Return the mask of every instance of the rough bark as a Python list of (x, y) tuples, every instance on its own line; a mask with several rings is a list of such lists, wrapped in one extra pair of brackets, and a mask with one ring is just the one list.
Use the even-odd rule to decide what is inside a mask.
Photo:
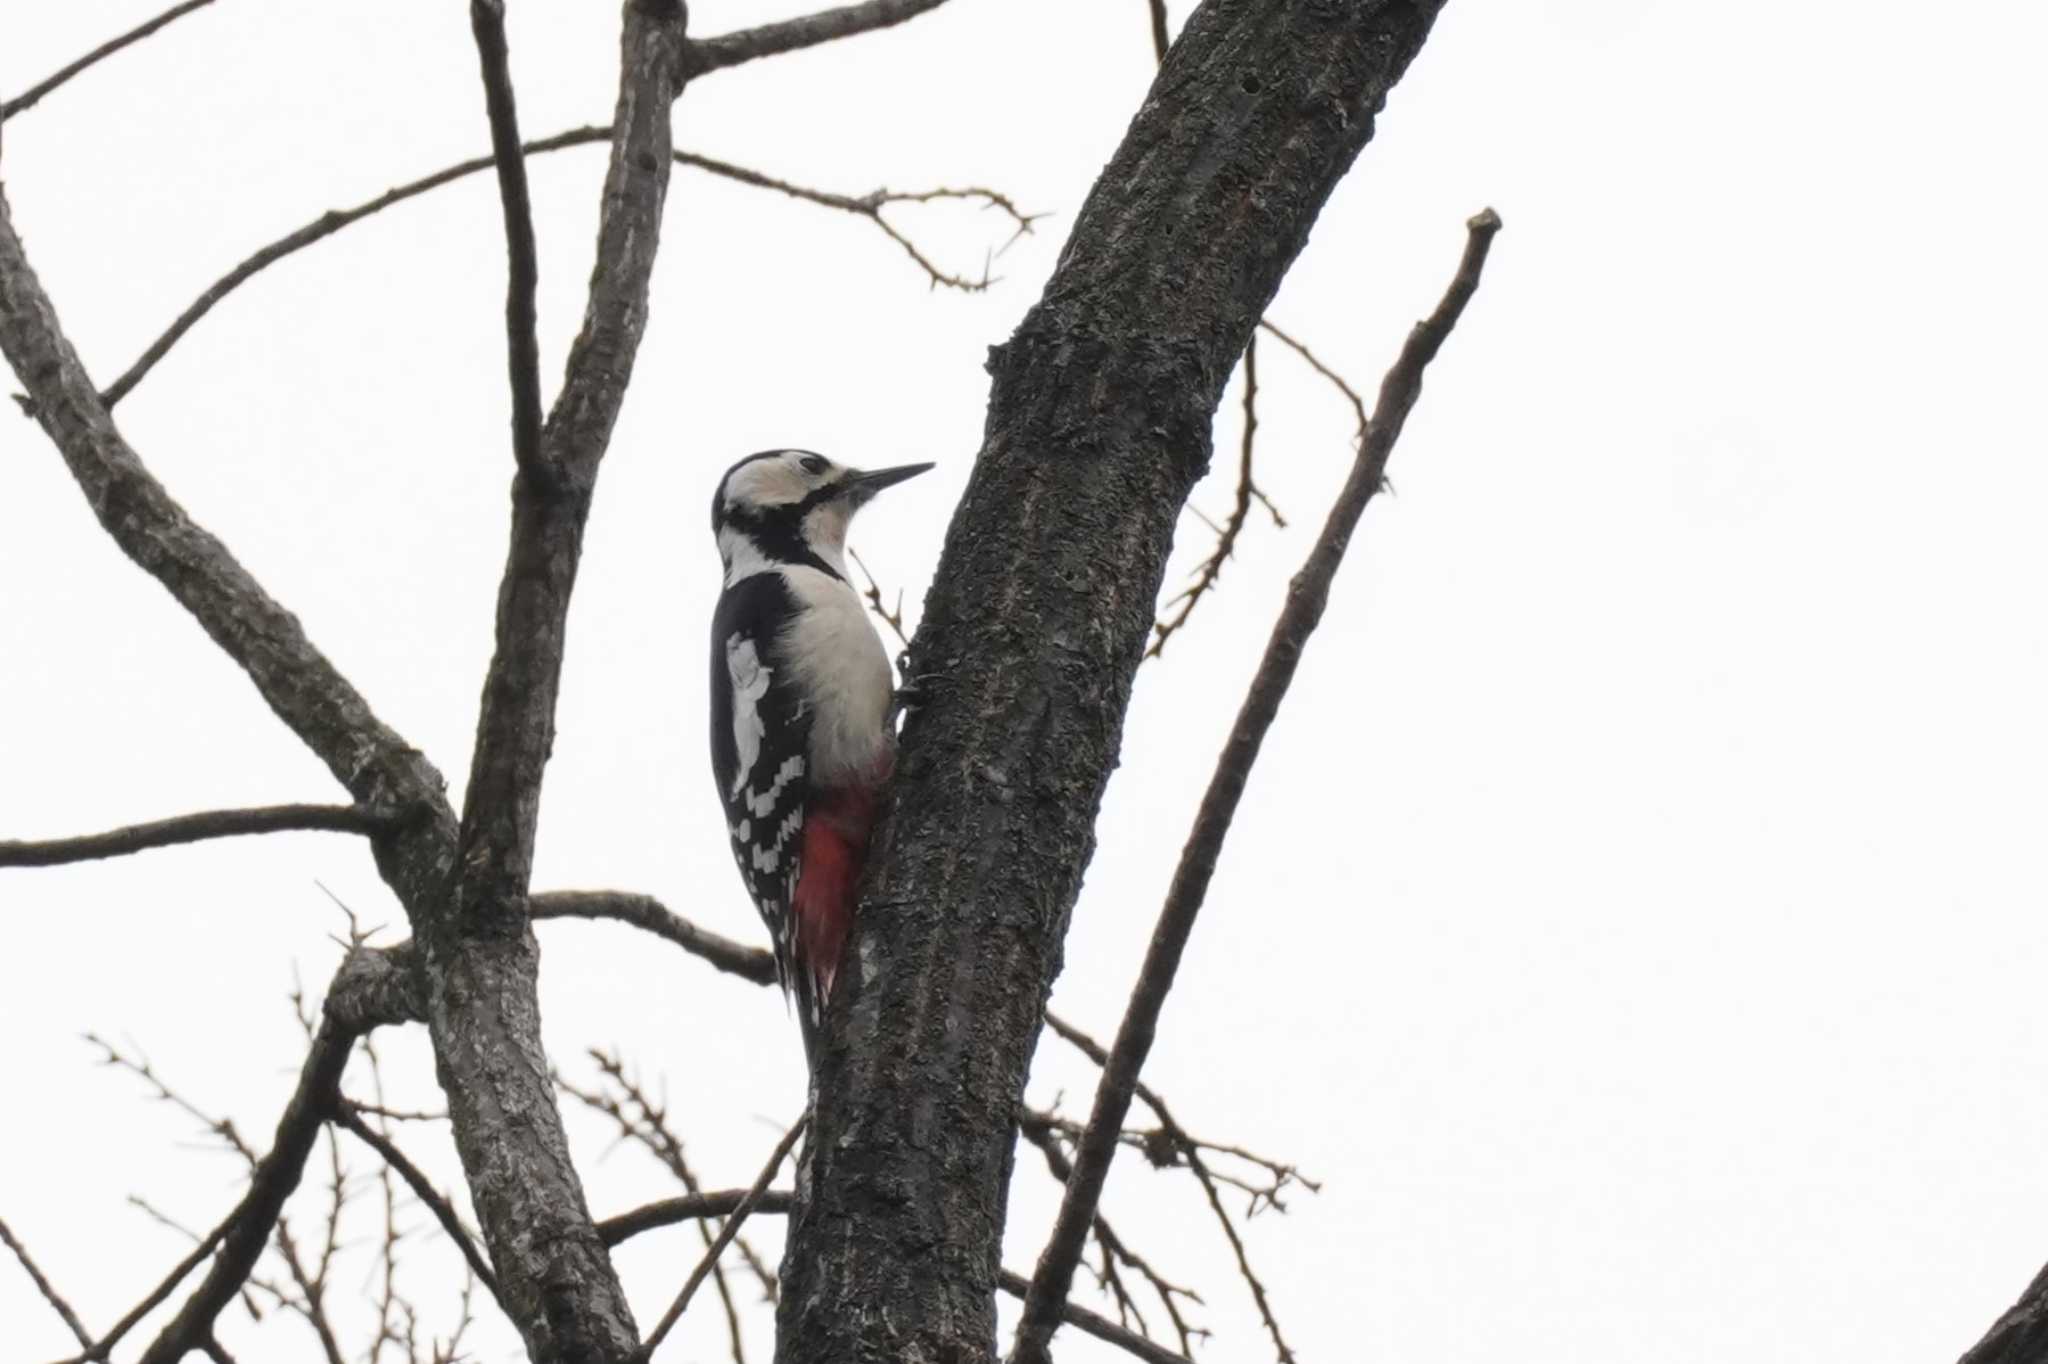
[(1442, 2), (1210, 0), (1194, 15), (1081, 213), (1046, 294), (989, 362), (993, 383), (983, 447), (948, 536), (910, 666), (926, 700), (906, 725), (900, 766), (815, 1078), (815, 1108), (783, 1270), (777, 1358), (782, 1364), (979, 1364), (995, 1354), (993, 1307), (1017, 1105), (1081, 877), (1179, 511), (1209, 459), (1209, 423), (1231, 369), (1330, 192), (1369, 138), (1384, 97), (1419, 48)]
[(2044, 1268), (2029, 1285), (2016, 1304), (1998, 1319), (1979, 1343), (1961, 1357), (1959, 1364), (2039, 1364), (2048, 1358), (2048, 1268)]

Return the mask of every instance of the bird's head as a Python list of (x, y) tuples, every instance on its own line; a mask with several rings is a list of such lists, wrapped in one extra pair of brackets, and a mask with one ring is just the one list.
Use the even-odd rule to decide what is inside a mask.
[(770, 562), (799, 563), (817, 559), (843, 578), (841, 559), (848, 525), (855, 512), (881, 490), (933, 468), (928, 462), (866, 471), (845, 467), (813, 452), (793, 449), (761, 452), (738, 462), (722, 477), (713, 499), (712, 524), (729, 576), (739, 563), (753, 555)]

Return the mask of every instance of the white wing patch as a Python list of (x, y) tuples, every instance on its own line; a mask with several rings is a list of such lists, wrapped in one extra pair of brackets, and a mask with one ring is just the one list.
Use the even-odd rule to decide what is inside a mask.
[(760, 714), (759, 703), (769, 690), (773, 670), (762, 664), (754, 641), (743, 634), (736, 633), (727, 640), (725, 649), (732, 696), (732, 720), (737, 762), (729, 797), (736, 799), (745, 786), (759, 757), (766, 724)]

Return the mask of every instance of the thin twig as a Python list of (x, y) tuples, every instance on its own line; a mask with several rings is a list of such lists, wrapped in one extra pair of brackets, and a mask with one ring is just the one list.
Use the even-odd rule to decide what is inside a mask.
[(4, 1243), (13, 1253), (44, 1298), (62, 1319), (82, 1346), (89, 1350), (93, 1347), (93, 1340), (76, 1313), (45, 1276), (33, 1260), (24, 1244), (17, 1239), (3, 1219), (0, 1219), (0, 1243)]
[(848, 552), (868, 584), (864, 596), (873, 614), (888, 626), (899, 642), (906, 650), (911, 646), (905, 628), (902, 613), (902, 600), (899, 592), (897, 605), (893, 611), (884, 606), (878, 582), (856, 551), (849, 547)]
[(810, 1117), (807, 1113), (788, 1129), (740, 1203), (684, 1283), (676, 1298), (641, 1348), (639, 1358), (643, 1360), (649, 1358), (687, 1307), (690, 1299), (766, 1192), (770, 1183), (807, 1125)]
[(473, 1273), (496, 1301), (500, 1298), (498, 1283), (474, 1236), (464, 1224), (448, 1198), (440, 1193), (424, 1173), (394, 1143), (363, 1120), (360, 1107), (344, 1099), (338, 1104), (331, 1120), (376, 1152), (390, 1169), (398, 1174), (419, 1201), (427, 1207), (448, 1237), (456, 1246)]
[(1156, 61), (1163, 63), (1169, 46), (1168, 19), (1165, 0), (1149, 0), (1151, 31)]
[[(195, 324), (243, 283), (269, 266), (383, 210), (497, 165), (494, 154), (468, 159), (393, 188), (355, 207), (331, 211), (258, 249), (207, 288), (101, 395), (109, 408), (124, 398)], [(1025, 214), (997, 191), (974, 188), (912, 193), (879, 192), (858, 197), (813, 190), (691, 152), (678, 152), (673, 155), (679, 164), (869, 219), (906, 249), (935, 282), (971, 290), (978, 286), (940, 271), (881, 216), (880, 208), (890, 203), (928, 202), (933, 196), (977, 200), (1006, 214), (1016, 226), (1010, 240), (1027, 231), (1038, 215)], [(611, 128), (586, 125), (525, 143), (520, 150), (527, 157), (610, 141)]]
[[(1179, 608), (1170, 618), (1154, 623), (1154, 640), (1147, 650), (1145, 658), (1159, 657), (1171, 636), (1184, 626), (1203, 596), (1216, 586), (1224, 563), (1232, 556), (1255, 497), (1273, 510), (1254, 480), (1253, 466), (1257, 420), (1257, 333), (1246, 344), (1242, 362), (1244, 381), (1242, 404), (1243, 416), (1238, 483), (1232, 510), (1217, 534), (1214, 548), (1197, 569), (1193, 583), (1168, 604)], [(1274, 520), (1284, 525), (1276, 510)]]
[(170, 1104), (194, 1119), (232, 1150), (253, 1171), (260, 1162), (260, 1156), (242, 1137), (231, 1119), (215, 1117), (175, 1090), (156, 1072), (148, 1059), (130, 1058), (97, 1034), (85, 1033), (82, 1039), (101, 1051), (100, 1065), (130, 1072), (150, 1086), (157, 1101)]
[[(657, 1103), (629, 1073), (621, 1059), (594, 1048), (589, 1053), (604, 1079), (624, 1096), (623, 1103), (607, 1094), (594, 1094), (581, 1091), (557, 1075), (557, 1086), (594, 1110), (614, 1119), (624, 1139), (638, 1142), (668, 1169), (690, 1195), (704, 1192), (686, 1156), (681, 1140), (670, 1127), (664, 1105)], [(779, 1277), (761, 1260), (744, 1236), (737, 1240), (737, 1248), (760, 1287), (765, 1301), (775, 1302), (779, 1293)], [(722, 1265), (713, 1269), (714, 1283), (736, 1328), (737, 1319)], [(699, 1229), (707, 1247), (721, 1227), (706, 1226)]]
[(102, 60), (147, 37), (181, 17), (212, 2), (212, 0), (185, 0), (166, 11), (98, 47), (62, 68), (13, 99), (0, 102), (0, 123), (33, 106), (48, 94)]
[(978, 203), (1009, 218), (1013, 229), (1009, 238), (991, 253), (991, 261), (1032, 230), (1042, 214), (1026, 214), (1005, 194), (983, 186), (945, 187), (922, 191), (892, 191), (881, 188), (864, 195), (854, 196), (810, 188), (696, 153), (677, 152), (676, 161), (722, 177), (866, 219), (896, 243), (925, 271), (933, 287), (943, 286), (966, 292), (983, 292), (996, 282), (985, 265), (979, 278), (945, 272), (885, 217), (882, 210), (891, 204), (921, 204), (947, 200)]
[(1216, 1219), (1233, 1251), (1241, 1276), (1249, 1287), (1262, 1320), (1274, 1344), (1280, 1364), (1292, 1364), (1296, 1357), (1286, 1341), (1270, 1304), (1265, 1286), (1253, 1270), (1243, 1241), (1223, 1205), (1215, 1182), (1197, 1152), (1189, 1151), (1186, 1155), (1190, 1168), (1201, 1185)]
[(535, 300), (538, 278), (537, 246), (523, 150), (519, 135), (505, 26), (505, 0), (470, 0), (471, 25), (478, 50), (507, 243), (509, 268), (506, 313), (514, 454), (519, 468), (531, 470), (537, 468), (541, 437), (541, 402)]
[(215, 1317), (238, 1292), (257, 1261), (285, 1203), (300, 1181), (304, 1164), (336, 1092), (356, 1035), (329, 1019), (323, 1025), (301, 1071), (299, 1083), (279, 1121), (272, 1149), (258, 1164), (246, 1193), (227, 1223), (219, 1254), (198, 1288), (141, 1357), (141, 1364), (174, 1364), (211, 1334)]
[(95, 834), (43, 841), (0, 841), (0, 867), (44, 867), (125, 855), (152, 849), (218, 838), (288, 831), (332, 831), (374, 836), (398, 823), (398, 816), (353, 805), (296, 804), (256, 808), (215, 810), (174, 817)]
[[(1163, 1306), (1180, 1339), (1182, 1353), (1192, 1354), (1193, 1338), (1210, 1334), (1206, 1329), (1191, 1326), (1180, 1313), (1177, 1298), (1184, 1297), (1206, 1306), (1199, 1293), (1168, 1280), (1128, 1246), (1098, 1209), (1093, 1222), (1093, 1231), (1104, 1253), (1103, 1269), (1098, 1275), (1123, 1314), (1126, 1305), (1139, 1322), (1141, 1332), (1149, 1336), (1144, 1319), (1116, 1273), (1116, 1265), (1120, 1262), (1143, 1276)], [(1020, 1135), (1040, 1151), (1053, 1178), (1064, 1185), (1072, 1177), (1072, 1163), (1054, 1135), (1054, 1123), (1045, 1120), (1052, 1116), (1027, 1113), (1020, 1115)]]
[(1442, 346), (1476, 287), (1500, 218), (1489, 209), (1469, 220), (1467, 246), (1455, 277), (1433, 315), (1416, 325), (1382, 384), (1378, 406), (1349, 477), (1288, 597), (1206, 793), (1176, 871), (1132, 998), (1100, 1080), (1091, 1117), (1075, 1154), (1075, 1170), (1031, 1285), (1012, 1358), (1020, 1364), (1048, 1364), (1048, 1342), (1058, 1323), (1058, 1305), (1065, 1301), (1142, 1066), (1252, 766), (1288, 688), (1308, 639), (1321, 619), (1334, 576), (1364, 509), (1381, 486), (1388, 456), (1420, 391), (1423, 370)]
[(324, 1284), (318, 1274), (308, 1272), (290, 1233), (288, 1218), (280, 1217), (273, 1232), (278, 1253), (300, 1295), (296, 1300), (281, 1292), (277, 1294), (280, 1302), (307, 1322), (320, 1342), (327, 1364), (344, 1364), (342, 1353), (323, 1306)]
[(1311, 368), (1334, 386), (1352, 408), (1356, 422), (1356, 439), (1362, 444), (1366, 434), (1369, 420), (1363, 398), (1345, 379), (1316, 355), (1307, 345), (1268, 320), (1262, 318), (1258, 327), (1297, 353)]
[(893, 26), (937, 8), (946, 0), (869, 0), (860, 3), (692, 42), (688, 45), (683, 58), (687, 79), (761, 58), (790, 52), (866, 32)]

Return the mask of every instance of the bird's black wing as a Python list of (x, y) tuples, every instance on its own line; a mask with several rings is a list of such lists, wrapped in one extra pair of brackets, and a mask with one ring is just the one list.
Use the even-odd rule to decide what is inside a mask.
[(811, 716), (779, 652), (774, 630), (798, 609), (780, 572), (754, 573), (726, 590), (715, 609), (711, 635), (712, 765), (735, 856), (744, 881), (773, 938), (777, 970), (786, 991), (794, 984), (792, 898), (797, 881), (809, 777), (805, 767)]

